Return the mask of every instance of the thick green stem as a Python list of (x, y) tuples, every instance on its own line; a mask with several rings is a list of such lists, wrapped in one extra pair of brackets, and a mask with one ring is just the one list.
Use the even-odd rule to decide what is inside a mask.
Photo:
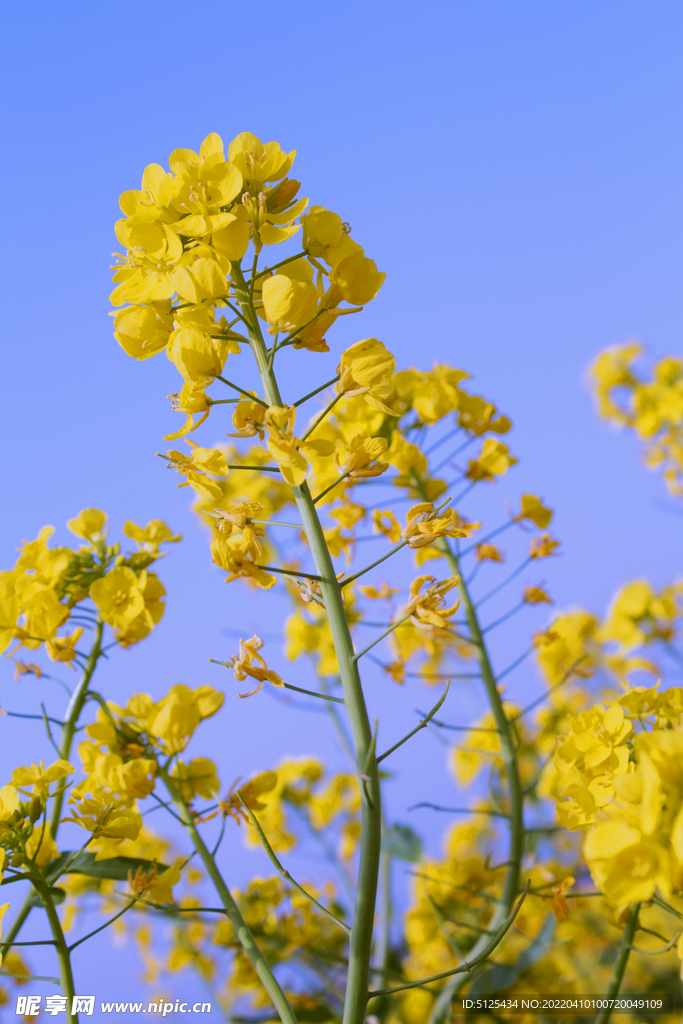
[(192, 842), (218, 894), (239, 941), (252, 963), (274, 1005), (283, 1024), (297, 1024), (297, 1019), (284, 993), (262, 953), (248, 925), (244, 919), (211, 853), (205, 845), (181, 794), (165, 771), (160, 773), (181, 819), (189, 834)]
[[(607, 999), (618, 997), (638, 923), (640, 904), (636, 903), (630, 905), (627, 921), (623, 932), (619, 949), (606, 995)], [(607, 1024), (612, 1014), (612, 1007), (605, 1007), (597, 1016), (595, 1024)]]
[(78, 1014), (72, 1012), (73, 1002), (75, 991), (69, 951), (53, 899), (47, 884), (35, 882), (35, 887), (44, 905), (55, 944), (60, 970), (60, 981), (62, 990), (67, 999), (66, 1014), (67, 1024), (78, 1024)]
[[(496, 727), (500, 737), (501, 753), (509, 789), (510, 836), (506, 875), (500, 900), (488, 925), (489, 932), (495, 932), (507, 918), (515, 902), (524, 847), (524, 829), (523, 814), (524, 796), (518, 768), (513, 730), (505, 712), (475, 607), (462, 576), (458, 589), (470, 634)], [(454, 996), (467, 979), (459, 976), (444, 986), (432, 1009), (428, 1024), (443, 1024), (450, 1019), (452, 1000)], [(437, 542), (454, 574), (460, 575), (459, 559), (452, 550), (447, 540), (443, 538)], [(489, 940), (489, 935), (483, 935), (468, 953), (468, 961), (475, 959), (486, 946)], [(422, 482), (416, 474), (415, 482), (424, 500), (429, 500)]]
[[(381, 799), (379, 775), (375, 756), (370, 756), (373, 737), (340, 587), (308, 485), (305, 481), (301, 486), (292, 489), (320, 581), (320, 585), (335, 648), (353, 740), (358, 771), (368, 777), (360, 788), (362, 795), (360, 861), (350, 950), (343, 1024), (364, 1024), (367, 1003), (381, 843)], [(266, 397), (271, 404), (281, 406), (282, 401), (257, 318), (249, 301), (248, 290), (240, 271), (234, 263), (231, 275), (242, 311), (247, 322), (251, 345), (257, 362)]]

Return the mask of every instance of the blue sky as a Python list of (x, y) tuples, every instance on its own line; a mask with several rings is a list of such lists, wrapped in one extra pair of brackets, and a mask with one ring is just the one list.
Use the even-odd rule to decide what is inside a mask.
[[(388, 280), (373, 305), (338, 328), (335, 351), (325, 357), (290, 351), (283, 363), (284, 380), (298, 394), (333, 375), (339, 350), (360, 337), (377, 336), (395, 353), (400, 367), (446, 361), (474, 375), (473, 388), (494, 400), (515, 422), (510, 444), (520, 461), (491, 498), (462, 510), (495, 525), (504, 516), (503, 500), (533, 490), (553, 506), (564, 553), (544, 574), (559, 608), (584, 605), (601, 613), (619, 583), (644, 576), (664, 585), (674, 573), (682, 523), (658, 478), (643, 471), (635, 439), (613, 433), (597, 420), (585, 382), (586, 367), (602, 347), (636, 337), (656, 355), (681, 352), (682, 145), (681, 140), (683, 9), (675, 2), (490, 0), (413, 3), (351, 0), (342, 6), (302, 1), (248, 5), (123, 0), (115, 4), (16, 5), (3, 9), (6, 156), (0, 169), (7, 218), (2, 277), (8, 302), (3, 321), (4, 388), (2, 566), (12, 565), (16, 544), (49, 522), (60, 528), (85, 505), (107, 509), (115, 526), (160, 515), (187, 538), (162, 566), (170, 611), (150, 642), (108, 664), (102, 688), (118, 700), (140, 689), (159, 695), (173, 682), (218, 682), (206, 659), (231, 654), (225, 629), (250, 631), (269, 607), (222, 583), (183, 492), (154, 455), (172, 424), (166, 395), (177, 387), (175, 371), (161, 357), (139, 365), (128, 359), (112, 339), (108, 299), (118, 193), (138, 185), (143, 167), (218, 130), (226, 142), (245, 129), (299, 151), (294, 170), (310, 200), (340, 212)], [(224, 752), (224, 781), (269, 766), (285, 754), (323, 753), (341, 763), (324, 725), (267, 700), (229, 704), (221, 720), (206, 727), (206, 744)], [(412, 800), (454, 791), (440, 746), (428, 743), (396, 763), (405, 792), (392, 806), (399, 819)], [(370, 677), (370, 697), (397, 732), (429, 698), (418, 686), (400, 692)], [(0, 666), (0, 705), (23, 711), (36, 698), (38, 683), (13, 684), (11, 665)], [(1, 724), (6, 771), (29, 748), (46, 757), (42, 738)], [(233, 838), (230, 856), (234, 880), (266, 867)], [(501, 659), (521, 649), (534, 623), (502, 636)], [(201, 434), (207, 444), (223, 439), (227, 424)], [(437, 849), (439, 824), (427, 826), (432, 848)], [(537, 686), (532, 670), (518, 685)]]

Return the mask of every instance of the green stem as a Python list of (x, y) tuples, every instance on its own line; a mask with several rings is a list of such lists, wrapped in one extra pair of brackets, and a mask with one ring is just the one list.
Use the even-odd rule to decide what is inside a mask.
[[(62, 731), (60, 747), (60, 759), (69, 760), (76, 727), (88, 693), (88, 687), (100, 656), (104, 624), (100, 619), (97, 624), (94, 641), (86, 662), (81, 680), (73, 693), (66, 712), (64, 724)], [(54, 795), (50, 823), (50, 830), (52, 837), (56, 839), (65, 791), (63, 787)]]
[(242, 793), (238, 789), (237, 794), (250, 820), (268, 857), (283, 878), (287, 881), (329, 918), (349, 935), (352, 929), (344, 922), (321, 904), (296, 881), (280, 862), (273, 850), (256, 816), (251, 808), (244, 800)]
[[(500, 928), (510, 913), (515, 902), (524, 847), (524, 831), (523, 816), (524, 796), (517, 762), (513, 729), (506, 715), (478, 618), (477, 612), (465, 581), (462, 575), (458, 588), (469, 629), (475, 655), (477, 659), (496, 727), (500, 736), (501, 753), (509, 788), (510, 836), (507, 868), (501, 898), (488, 925), (491, 932)], [(443, 1024), (450, 1019), (452, 999), (466, 979), (455, 978), (444, 986), (433, 1007), (427, 1024)], [(461, 576), (458, 556), (454, 554), (445, 537), (436, 542), (441, 549), (452, 572)], [(470, 964), (486, 948), (489, 936), (483, 936), (468, 953)], [(428, 499), (422, 480), (414, 473), (415, 484), (424, 501)]]
[[(70, 699), (63, 726), (59, 752), (60, 758), (68, 760), (77, 724), (88, 693), (88, 687), (100, 656), (104, 624), (100, 619), (96, 627), (95, 638), (86, 662), (82, 676)], [(0, 956), (4, 956), (25, 922), (32, 908), (32, 891), (29, 891), (14, 920), (0, 949)], [(63, 788), (54, 795), (50, 825), (51, 837), (56, 838), (65, 792)]]
[(14, 940), (21, 929), (32, 908), (32, 901), (33, 891), (29, 890), (22, 905), (17, 913), (13, 922), (0, 948), (0, 958), (4, 958), (9, 948), (14, 944)]
[[(623, 931), (619, 949), (606, 995), (606, 999), (615, 998), (619, 993), (637, 927), (640, 904), (634, 903), (630, 905), (627, 921)], [(607, 1024), (612, 1014), (612, 1008), (607, 1006), (597, 1016), (595, 1024)]]
[(250, 959), (277, 1011), (283, 1024), (297, 1024), (297, 1019), (284, 993), (262, 953), (253, 935), (218, 868), (214, 859), (202, 839), (180, 791), (175, 786), (164, 769), (160, 774), (186, 828), (193, 844), (219, 896), (240, 943)]
[[(305, 481), (302, 485), (292, 489), (320, 581), (320, 585), (335, 648), (354, 745), (357, 769), (368, 777), (361, 788), (362, 824), (359, 869), (350, 950), (343, 1024), (364, 1024), (368, 997), (369, 978), (381, 844), (381, 797), (378, 767), (374, 756), (368, 758), (374, 742), (340, 586), (308, 485)], [(247, 288), (239, 267), (233, 262), (231, 274), (240, 306), (247, 320), (251, 344), (260, 372), (265, 394), (271, 405), (283, 405), (272, 368), (268, 364), (266, 349), (256, 315), (249, 303)]]
[(332, 399), (313, 423), (306, 431), (303, 435), (300, 440), (305, 441), (325, 418), (328, 414), (340, 400), (343, 396), (343, 392), (340, 392)]
[(72, 1008), (75, 991), (69, 951), (61, 924), (48, 886), (43, 882), (34, 881), (34, 885), (40, 896), (46, 912), (55, 944), (60, 970), (60, 982), (63, 993), (67, 998), (66, 1014), (67, 1024), (78, 1024), (78, 1015), (72, 1012)]

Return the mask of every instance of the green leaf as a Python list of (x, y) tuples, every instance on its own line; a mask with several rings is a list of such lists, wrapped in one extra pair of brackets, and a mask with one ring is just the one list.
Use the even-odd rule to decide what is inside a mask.
[(417, 862), (422, 854), (422, 842), (420, 837), (408, 826), (396, 824), (382, 832), (382, 844), (384, 851), (397, 858), (412, 863)]
[[(146, 859), (133, 857), (121, 856), (97, 860), (94, 853), (87, 851), (79, 854), (70, 866), (66, 867), (74, 852), (65, 851), (57, 858), (49, 863), (46, 873), (48, 877), (57, 878), (63, 873), (76, 873), (95, 878), (119, 881), (127, 881), (129, 871), (134, 874), (139, 867), (146, 872), (152, 869), (154, 862)], [(157, 863), (157, 870), (159, 874), (168, 869), (166, 864)]]

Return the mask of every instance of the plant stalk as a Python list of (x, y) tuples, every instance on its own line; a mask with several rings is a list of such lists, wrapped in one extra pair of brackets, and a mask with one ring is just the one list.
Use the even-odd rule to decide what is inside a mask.
[[(523, 814), (524, 796), (517, 762), (514, 737), (511, 724), (506, 715), (474, 604), (465, 581), (460, 572), (459, 558), (454, 553), (445, 537), (436, 542), (441, 549), (453, 574), (460, 575), (459, 592), (488, 699), (500, 738), (501, 752), (509, 788), (510, 835), (506, 874), (500, 900), (488, 925), (488, 930), (494, 932), (500, 928), (509, 915), (515, 903), (524, 847), (524, 831)], [(444, 986), (433, 1007), (427, 1024), (445, 1024), (450, 1019), (452, 999), (467, 979), (462, 977), (456, 977)], [(489, 941), (488, 935), (482, 935), (480, 939), (468, 953), (468, 962), (474, 960), (486, 947)], [(428, 500), (421, 478), (414, 474), (415, 483), (424, 500)]]
[(48, 919), (55, 944), (60, 970), (60, 982), (63, 993), (67, 999), (66, 1014), (67, 1024), (78, 1024), (78, 1014), (72, 1011), (73, 1002), (75, 991), (69, 951), (56, 908), (47, 884), (35, 881), (34, 885), (43, 903)]
[(239, 941), (250, 959), (277, 1011), (283, 1024), (297, 1024), (297, 1019), (284, 993), (260, 949), (248, 925), (244, 919), (212, 855), (206, 846), (180, 793), (164, 769), (160, 774), (184, 824), (187, 829), (192, 842), (219, 896)]
[[(640, 904), (634, 903), (630, 905), (627, 921), (623, 931), (619, 949), (605, 998), (610, 999), (618, 996), (629, 957), (638, 922)], [(607, 1024), (612, 1014), (612, 1008), (608, 1006), (601, 1010), (596, 1019), (595, 1024)]]
[[(302, 485), (292, 489), (319, 578), (322, 594), (334, 643), (354, 745), (356, 763), (359, 773), (367, 775), (367, 780), (361, 787), (361, 838), (359, 871), (351, 939), (343, 1024), (364, 1024), (367, 1004), (381, 844), (381, 798), (378, 768), (375, 757), (371, 756), (373, 737), (340, 587), (308, 484), (305, 480)], [(249, 300), (248, 289), (238, 265), (233, 262), (231, 275), (242, 311), (246, 320), (252, 349), (255, 355), (266, 397), (271, 405), (283, 405), (258, 321)]]

